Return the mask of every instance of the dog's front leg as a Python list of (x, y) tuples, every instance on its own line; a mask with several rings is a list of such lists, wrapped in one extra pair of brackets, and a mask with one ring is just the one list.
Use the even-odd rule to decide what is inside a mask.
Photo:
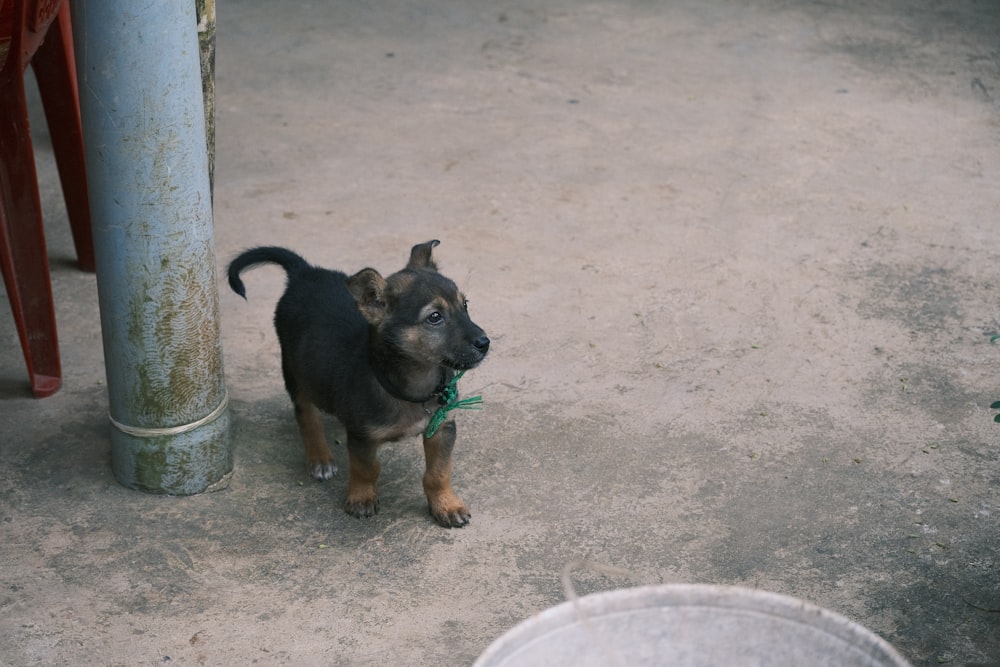
[(423, 480), (423, 485), (429, 504), (430, 511), (435, 520), (444, 527), (462, 527), (469, 523), (471, 515), (465, 503), (453, 492), (450, 481), (452, 462), (452, 453), (456, 438), (456, 426), (454, 420), (449, 420), (440, 426), (434, 436), (423, 440), (426, 462), (426, 470)]
[(376, 482), (380, 472), (380, 465), (377, 459), (377, 447), (374, 443), (349, 435), (347, 447), (349, 455), (349, 474), (347, 498), (345, 509), (348, 514), (360, 518), (368, 518), (378, 512), (379, 507), (376, 486)]

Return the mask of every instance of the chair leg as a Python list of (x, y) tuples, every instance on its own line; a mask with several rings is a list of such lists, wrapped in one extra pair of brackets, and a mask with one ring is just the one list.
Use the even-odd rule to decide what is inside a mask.
[(5, 100), (0, 106), (0, 266), (25, 358), (33, 394), (39, 398), (54, 394), (61, 385), (61, 372), (54, 310), (32, 147), (30, 139), (23, 81), (17, 80), (0, 87), (0, 96)]
[(77, 254), (79, 267), (87, 271), (94, 271), (95, 265), (81, 123), (69, 9), (69, 2), (63, 2), (57, 18), (50, 27), (46, 38), (33, 56), (31, 63), (37, 79), (50, 133)]

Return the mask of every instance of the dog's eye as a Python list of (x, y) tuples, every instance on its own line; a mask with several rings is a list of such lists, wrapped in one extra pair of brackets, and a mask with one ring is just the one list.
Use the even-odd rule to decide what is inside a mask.
[(464, 300), (463, 303), (463, 309), (466, 311), (468, 311), (468, 300)]
[(434, 311), (425, 319), (429, 324), (436, 325), (441, 324), (444, 320), (444, 318), (439, 311)]

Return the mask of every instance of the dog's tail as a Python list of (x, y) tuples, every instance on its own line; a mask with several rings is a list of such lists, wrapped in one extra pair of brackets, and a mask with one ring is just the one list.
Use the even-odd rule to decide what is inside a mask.
[(305, 259), (290, 250), (281, 247), (263, 246), (250, 249), (237, 256), (228, 266), (228, 282), (234, 292), (246, 299), (245, 287), (240, 277), (240, 273), (245, 269), (262, 263), (275, 263), (284, 268), (289, 277), (311, 268)]

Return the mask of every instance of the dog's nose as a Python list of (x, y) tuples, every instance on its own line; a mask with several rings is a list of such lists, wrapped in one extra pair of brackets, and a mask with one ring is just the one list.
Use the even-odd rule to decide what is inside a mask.
[(485, 334), (480, 336), (480, 337), (473, 341), (473, 346), (479, 351), (485, 354), (488, 350), (490, 345), (490, 340)]

